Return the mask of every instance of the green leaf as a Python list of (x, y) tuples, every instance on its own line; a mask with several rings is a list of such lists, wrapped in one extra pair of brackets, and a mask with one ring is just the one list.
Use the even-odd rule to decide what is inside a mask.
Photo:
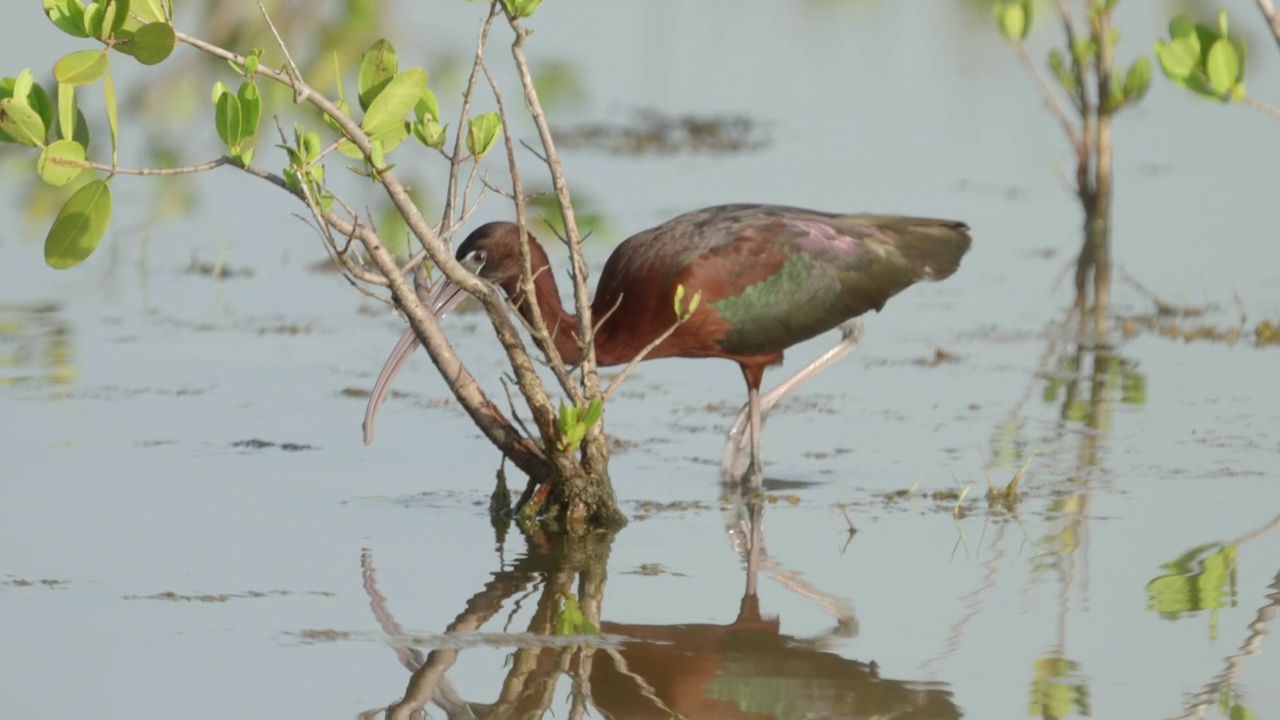
[(111, 141), (113, 167), (118, 161), (117, 147), (118, 139), (118, 109), (114, 81), (109, 71), (104, 77), (103, 93), (105, 110), (108, 119)]
[[(322, 117), (327, 126), (335, 132), (339, 133), (343, 132), (337, 121), (332, 117), (326, 113), (322, 113)], [(340, 99), (334, 103), (340, 112), (346, 115), (350, 116), (350, 109), (345, 100)]]
[(224, 92), (218, 97), (215, 108), (215, 121), (217, 133), (224, 143), (234, 151), (241, 141), (242, 135), (242, 114), (239, 100), (237, 96), (229, 92)]
[(318, 157), (321, 149), (321, 144), (319, 134), (313, 131), (304, 131), (299, 139), (299, 145), (302, 151), (303, 157), (306, 162), (312, 162)]
[(422, 91), (427, 81), (427, 72), (420, 68), (413, 68), (397, 75), (389, 82), (371, 103), (361, 123), (362, 129), (371, 136), (379, 134), (403, 122), (406, 116), (414, 107), (422, 96)]
[(109, 68), (109, 60), (105, 49), (100, 50), (84, 50), (71, 53), (63, 57), (56, 62), (53, 70), (55, 79), (60, 83), (71, 85), (81, 85), (95, 82), (103, 76)]
[(29, 69), (24, 69), (15, 80), (12, 86), (10, 96), (19, 101), (27, 102), (34, 86), (34, 79)]
[(76, 132), (77, 108), (75, 101), (75, 86), (58, 83), (58, 116), (60, 137), (66, 139), (74, 137)]
[(37, 162), (37, 170), (42, 180), (53, 186), (63, 186), (71, 182), (83, 171), (86, 152), (85, 148), (74, 140), (62, 139), (45, 146)]
[(593, 426), (599, 421), (603, 414), (604, 408), (603, 401), (599, 398), (595, 398), (589, 403), (582, 421), (588, 428)]
[(568, 417), (568, 409), (564, 401), (561, 399), (559, 406), (559, 411), (557, 417), (557, 428), (562, 436), (567, 435), (570, 423)]
[(51, 267), (57, 269), (67, 269), (78, 265), (90, 256), (103, 238), (110, 221), (112, 210), (111, 194), (107, 183), (102, 180), (93, 180), (72, 194), (59, 212), (50, 229), (45, 242), (45, 261)]
[(1219, 15), (1218, 20), (1220, 33), (1222, 37), (1226, 38), (1229, 34), (1228, 29), (1228, 18), (1226, 9), (1221, 9)]
[(419, 122), (423, 122), (429, 120), (439, 121), (439, 110), (438, 101), (434, 93), (429, 88), (424, 87), (422, 96), (415, 107), (415, 113)]
[(1206, 60), (1206, 71), (1212, 88), (1220, 95), (1226, 95), (1236, 83), (1239, 77), (1239, 61), (1234, 47), (1226, 38), (1220, 38), (1211, 45)]
[(89, 36), (84, 29), (84, 8), (78, 0), (43, 0), (43, 5), (46, 15), (53, 23), (57, 27), (65, 33), (73, 37), (84, 38)]
[(524, 18), (532, 15), (540, 5), (542, 0), (507, 0), (507, 5), (512, 15), (518, 18)]
[(1049, 53), (1048, 60), (1048, 65), (1061, 86), (1069, 93), (1074, 95), (1077, 91), (1078, 87), (1075, 76), (1071, 69), (1067, 67), (1066, 63), (1065, 56), (1061, 50), (1055, 48)]
[(155, 65), (167, 59), (176, 46), (176, 37), (172, 27), (168, 23), (156, 21), (148, 23), (140, 27), (134, 32), (129, 45), (131, 55), (140, 63), (144, 65)]
[(995, 7), (999, 29), (1003, 37), (1010, 42), (1020, 42), (1025, 37), (1028, 27), (1028, 19), (1025, 6), (1020, 2), (999, 2)]
[(11, 97), (0, 99), (0, 139), (32, 147), (42, 144), (47, 134), (47, 129), (39, 113), (25, 101)]
[(1169, 26), (1170, 37), (1176, 39), (1195, 36), (1195, 23), (1187, 14), (1183, 13), (1178, 15), (1171, 19)]
[(227, 85), (221, 81), (216, 81), (213, 86), (211, 97), (212, 98), (212, 102), (216, 104), (221, 95), (230, 91)]
[(84, 7), (83, 26), (86, 33), (86, 37), (99, 37), (103, 21), (103, 3), (94, 2)]
[(94, 34), (100, 39), (105, 41), (121, 29), (129, 16), (130, 0), (100, 0), (98, 4), (103, 6), (101, 28)]
[(1070, 49), (1074, 62), (1079, 66), (1084, 66), (1091, 62), (1097, 52), (1097, 45), (1092, 36), (1077, 37)]
[(259, 89), (254, 81), (247, 80), (241, 83), (237, 96), (242, 114), (242, 129), (241, 133), (242, 141), (253, 137), (258, 130), (261, 112), (261, 101)]
[(1195, 69), (1199, 61), (1198, 41), (1189, 41), (1184, 37), (1175, 39), (1166, 44), (1160, 40), (1155, 43), (1155, 52), (1160, 62), (1162, 70), (1168, 78), (1178, 81), (1185, 81)]
[(153, 22), (165, 22), (170, 19), (171, 7), (165, 7), (170, 4), (162, 0), (141, 0), (140, 5), (134, 7), (132, 11), (141, 18), (144, 23)]
[(482, 157), (489, 152), (496, 143), (501, 131), (501, 119), (497, 112), (489, 112), (470, 120), (467, 142), (467, 147), (474, 158)]
[(390, 153), (406, 139), (409, 137), (411, 131), (409, 122), (402, 122), (370, 137), (371, 141), (377, 141), (382, 143), (384, 153)]
[(677, 319), (683, 317), (683, 300), (685, 293), (685, 289), (683, 284), (678, 284), (675, 291), (674, 298), (674, 312)]
[(367, 111), (377, 97), (395, 77), (398, 71), (398, 62), (396, 52), (392, 44), (383, 38), (376, 42), (362, 55), (357, 84), (360, 109)]
[(1126, 73), (1123, 92), (1125, 101), (1131, 104), (1142, 98), (1149, 89), (1151, 78), (1151, 64), (1149, 58), (1144, 55), (1135, 60)]

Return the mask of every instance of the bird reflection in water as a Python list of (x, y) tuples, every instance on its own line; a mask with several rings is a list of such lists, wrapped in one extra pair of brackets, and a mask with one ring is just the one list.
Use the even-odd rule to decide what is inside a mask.
[[(529, 531), (526, 554), (492, 577), (442, 635), (426, 638), (408, 637), (391, 614), (378, 588), (369, 550), (362, 559), (366, 587), (374, 613), (405, 667), (413, 673), (404, 698), (388, 707), (367, 711), (360, 718), (424, 718), (427, 704), (436, 704), (449, 719), (550, 717), (556, 689), (570, 684), (569, 718), (596, 714), (610, 718), (668, 719), (673, 717), (765, 720), (771, 718), (959, 718), (961, 714), (945, 684), (881, 678), (876, 663), (848, 659), (831, 648), (857, 635), (858, 626), (849, 601), (822, 592), (771, 558), (765, 549), (762, 526), (763, 507), (737, 497), (726, 506), (725, 519), (731, 542), (746, 563), (745, 587), (735, 620), (728, 624), (644, 624), (597, 621), (599, 635), (558, 637), (553, 632), (562, 594), (577, 589), (587, 619), (598, 620), (603, 597), (605, 570), (612, 537), (601, 534), (587, 538), (556, 537)], [(494, 702), (466, 702), (445, 675), (466, 645), (514, 645)], [(761, 615), (756, 587), (761, 573), (814, 602), (834, 618), (833, 628), (815, 637), (799, 638), (781, 633), (780, 618)], [(494, 635), (478, 632), (514, 596), (536, 592), (542, 590), (526, 633)], [(428, 653), (409, 645), (434, 646)]]

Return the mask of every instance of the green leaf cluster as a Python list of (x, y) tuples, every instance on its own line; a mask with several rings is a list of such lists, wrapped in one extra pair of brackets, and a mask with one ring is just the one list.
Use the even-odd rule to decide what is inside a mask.
[[(1112, 56), (1119, 41), (1119, 33), (1113, 28), (1102, 38), (1100, 19), (1118, 4), (1118, 0), (1091, 0), (1088, 11), (1093, 32), (1076, 36), (1068, 48), (1050, 50), (1047, 63), (1049, 70), (1060, 86), (1075, 102), (1078, 108), (1084, 108), (1087, 92), (1080, 83), (1093, 75), (1099, 63), (1099, 44), (1105, 41)], [(1110, 75), (1110, 84), (1105, 97), (1099, 98), (1099, 107), (1113, 113), (1140, 100), (1150, 88), (1151, 64), (1149, 57), (1138, 57), (1125, 72), (1114, 71)], [(1033, 0), (1002, 0), (994, 5), (998, 29), (1006, 40), (1019, 46), (1030, 32), (1035, 4)]]
[[(429, 73), (421, 67), (400, 71), (397, 52), (390, 41), (382, 39), (375, 42), (362, 56), (357, 78), (357, 102), (364, 114), (359, 127), (370, 137), (371, 149), (368, 159), (348, 137), (336, 146), (339, 152), (354, 159), (365, 160), (365, 170), (352, 169), (370, 177), (395, 166), (387, 164), (386, 156), (412, 135), (422, 144), (438, 149), (443, 148), (447, 129), (439, 123), (440, 116), (438, 101), (428, 86)], [(339, 109), (350, 113), (339, 71), (338, 77)], [(341, 128), (331, 117), (324, 120), (335, 131), (342, 132)], [(412, 111), (414, 119), (407, 119)]]
[(488, 153), (496, 143), (502, 131), (501, 120), (497, 112), (488, 112), (469, 120), (467, 140), (467, 147), (473, 158), (478, 159)]
[(1246, 66), (1246, 47), (1243, 40), (1229, 38), (1226, 10), (1219, 14), (1217, 27), (1195, 22), (1185, 14), (1178, 15), (1169, 23), (1169, 39), (1155, 41), (1155, 51), (1164, 74), (1175, 83), (1201, 96), (1226, 102), (1243, 100), (1246, 96), (1244, 81)]
[(541, 4), (542, 0), (505, 0), (506, 9), (513, 17), (520, 18), (531, 16)]
[(575, 594), (571, 593), (560, 593), (559, 597), (562, 603), (561, 608), (555, 618), (555, 636), (588, 635), (598, 634), (598, 629), (591, 621), (587, 619)]
[(697, 292), (690, 301), (687, 310), (684, 306), (684, 297), (686, 293), (683, 283), (677, 286), (674, 298), (674, 310), (677, 320), (682, 323), (688, 320), (699, 307), (701, 298), (701, 291)]
[(559, 432), (560, 450), (573, 451), (577, 449), (585, 437), (587, 431), (601, 419), (604, 409), (603, 401), (596, 397), (584, 408), (566, 405), (562, 400), (560, 404), (557, 420), (557, 428)]
[(1174, 560), (1162, 565), (1163, 574), (1151, 580), (1146, 587), (1148, 598), (1147, 609), (1155, 611), (1167, 619), (1177, 619), (1188, 613), (1219, 609), (1234, 603), (1236, 592), (1237, 546), (1233, 544), (1207, 544), (1192, 549)]
[(212, 96), (215, 107), (215, 126), (220, 139), (226, 144), (232, 157), (247, 167), (252, 160), (254, 149), (245, 145), (256, 135), (261, 117), (261, 95), (255, 80), (250, 78), (243, 81), (234, 93), (222, 82), (215, 83)]
[(1081, 676), (1079, 663), (1060, 656), (1049, 656), (1034, 660), (1034, 675), (1032, 681), (1028, 714), (1033, 717), (1062, 718), (1074, 716), (1087, 717), (1091, 715), (1091, 707), (1089, 687)]
[[(97, 39), (106, 45), (96, 59), (92, 59), (95, 51), (78, 51), (62, 59), (85, 73), (84, 82), (94, 82), (106, 69), (106, 51), (113, 49), (133, 57), (144, 65), (152, 65), (164, 61), (176, 46), (176, 36), (170, 23), (172, 16), (172, 0), (91, 0), (87, 5), (78, 0), (41, 0), (45, 14), (55, 26), (72, 37)], [(81, 56), (79, 60), (67, 60), (74, 56)]]
[(334, 201), (333, 195), (326, 190), (324, 184), (324, 166), (319, 163), (322, 147), (318, 133), (304, 129), (295, 123), (293, 145), (281, 144), (276, 145), (287, 153), (290, 163), (284, 168), (283, 173), (288, 189), (301, 191), (305, 182), (307, 186), (307, 192), (323, 211), (328, 212)]
[[(164, 61), (176, 47), (176, 36), (170, 24), (172, 0), (42, 0), (43, 11), (55, 27), (71, 37), (95, 40), (103, 47), (73, 51), (54, 62), (53, 75), (58, 84), (56, 113), (48, 92), (32, 79), (30, 70), (0, 81), (0, 141), (41, 148), (35, 165), (40, 178), (53, 186), (68, 186), (79, 181), (84, 170), (92, 166), (88, 160), (89, 138), (88, 124), (76, 103), (77, 89), (102, 80), (105, 110), (112, 141), (112, 167), (117, 162), (118, 112), (110, 61), (112, 49), (130, 56), (146, 66)], [(74, 267), (89, 257), (104, 236), (112, 214), (112, 197), (107, 178), (82, 183), (68, 198), (54, 220), (45, 241), (45, 262), (56, 270)]]

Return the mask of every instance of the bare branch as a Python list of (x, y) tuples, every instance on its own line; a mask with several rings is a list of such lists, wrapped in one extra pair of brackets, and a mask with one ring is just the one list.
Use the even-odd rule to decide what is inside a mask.
[(513, 419), (525, 434), (531, 439), (536, 438), (524, 424), (518, 413), (513, 397), (510, 391), (510, 386), (505, 376), (500, 379), (509, 403), (509, 408)]
[(478, 62), (484, 73), (494, 95), (503, 132), (503, 138), (513, 190), (513, 195), (516, 199), (517, 224), (521, 230), (520, 238), (522, 302), (528, 303), (531, 318), (526, 324), (533, 336), (541, 345), (550, 367), (565, 391), (576, 406), (586, 404), (580, 389), (573, 381), (554, 342), (554, 336), (549, 332), (537, 298), (526, 226), (527, 220), (522, 184), (505, 107), (499, 87), (483, 58), (478, 58)]
[(1036, 84), (1046, 104), (1063, 129), (1074, 150), (1079, 153), (1081, 149), (1081, 140), (1077, 130), (1068, 117), (1056, 94), (1045, 77), (1032, 61), (1023, 43), (1014, 40), (1012, 44), (1015, 51), (1015, 55), (1026, 72)]
[(1247, 96), (1241, 100), (1242, 104), (1262, 112), (1275, 119), (1280, 120), (1280, 108), (1267, 103)]
[(1277, 15), (1277, 11), (1272, 0), (1256, 0), (1259, 9), (1265, 18), (1272, 33), (1278, 45), (1280, 45), (1280, 16)]
[[(285, 43), (279, 33), (263, 3), (259, 1), (257, 4), (285, 59), (288, 73), (294, 80), (301, 81), (303, 77), (296, 64), (292, 58)], [(305, 98), (301, 91), (302, 83), (296, 81), (293, 85), (295, 103), (301, 103)]]
[(224, 156), (217, 159), (197, 165), (173, 168), (142, 168), (138, 169), (122, 168), (90, 161), (76, 162), (66, 162), (53, 157), (50, 161), (55, 165), (91, 169), (117, 174), (139, 176), (170, 176), (203, 172), (209, 171), (228, 164), (238, 164), (228, 156)]
[(441, 220), (442, 232), (447, 234), (453, 225), (453, 214), (457, 199), (460, 167), (464, 160), (463, 153), (467, 131), (467, 124), (474, 92), (477, 85), (485, 46), (494, 21), (501, 11), (497, 3), (493, 3), (489, 13), (484, 22), (478, 35), (475, 58), (463, 97), (463, 101), (459, 116), (452, 155), (447, 157), (450, 162), (450, 170), (446, 200)]
[(528, 33), (513, 15), (508, 14), (508, 20), (516, 36), (512, 46), (512, 55), (525, 93), (526, 105), (538, 130), (567, 235), (573, 272), (575, 304), (577, 309), (578, 335), (582, 344), (582, 376), (587, 396), (596, 398), (601, 390), (597, 373), (590, 300), (587, 285), (587, 271), (569, 190), (550, 130), (533, 81), (523, 49)]

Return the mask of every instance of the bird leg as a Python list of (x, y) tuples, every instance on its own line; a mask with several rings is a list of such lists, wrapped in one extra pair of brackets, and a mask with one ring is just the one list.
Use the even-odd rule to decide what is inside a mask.
[(740, 413), (728, 432), (726, 445), (722, 463), (722, 474), (738, 477), (739, 460), (745, 448), (744, 430), (750, 428), (751, 450), (758, 465), (760, 442), (765, 417), (778, 403), (784, 395), (810, 379), (855, 350), (863, 339), (864, 327), (860, 320), (854, 317), (838, 326), (843, 336), (838, 343), (799, 371), (762, 396), (752, 391), (749, 402)]

